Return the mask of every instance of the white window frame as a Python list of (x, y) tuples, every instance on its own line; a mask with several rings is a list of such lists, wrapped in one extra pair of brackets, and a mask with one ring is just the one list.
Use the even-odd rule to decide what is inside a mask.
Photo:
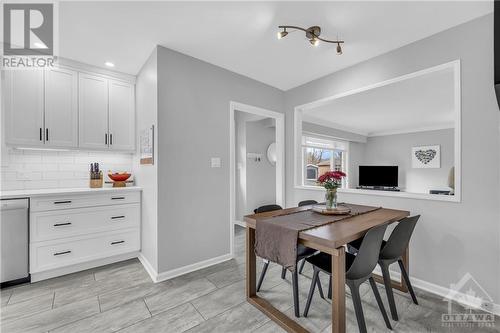
[[(307, 171), (306, 169), (309, 164), (306, 165), (304, 158), (304, 148), (308, 148), (321, 149), (333, 151), (343, 151), (342, 164), (342, 169), (347, 175), (349, 167), (349, 142), (335, 138), (306, 132), (303, 132), (301, 138), (300, 152), (301, 154), (301, 177), (300, 186), (307, 188), (318, 188), (322, 189), (323, 187), (319, 185), (312, 185), (306, 184), (306, 180), (312, 180), (306, 178)], [(342, 188), (348, 188), (348, 175), (342, 182)], [(330, 155), (330, 166), (333, 166), (333, 154)]]

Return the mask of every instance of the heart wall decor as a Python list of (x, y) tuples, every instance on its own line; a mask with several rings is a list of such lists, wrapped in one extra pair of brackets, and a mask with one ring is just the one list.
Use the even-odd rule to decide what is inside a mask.
[(432, 146), (421, 146), (412, 148), (412, 168), (440, 168), (440, 145), (434, 145)]

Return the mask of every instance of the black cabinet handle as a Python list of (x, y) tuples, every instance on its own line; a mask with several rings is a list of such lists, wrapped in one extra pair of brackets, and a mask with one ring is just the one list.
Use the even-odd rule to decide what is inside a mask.
[(42, 131), (43, 132), (42, 128), (40, 128), (39, 135), (39, 136), (40, 141), (43, 141), (42, 135), (43, 135)]
[(111, 200), (121, 200), (125, 199), (125, 197), (112, 197)]
[(114, 144), (113, 143), (113, 138), (111, 133), (110, 135), (110, 145)]
[(119, 240), (121, 241), (117, 241), (111, 242), (111, 245), (115, 245), (123, 243), (125, 243), (125, 241), (123, 240)]
[(119, 216), (112, 216), (111, 219), (121, 219), (126, 217), (123, 215)]
[(67, 222), (63, 223), (57, 223), (52, 226), (56, 227), (61, 226), (72, 225), (72, 223), (70, 222)]
[(107, 134), (105, 134), (105, 142), (106, 146), (108, 143), (107, 138)]
[(49, 130), (50, 129), (46, 128), (46, 139), (45, 137), (46, 141), (49, 141)]
[(54, 204), (67, 204), (73, 202), (70, 200), (67, 200), (63, 201), (55, 201)]
[(58, 252), (54, 253), (54, 256), (57, 256), (71, 253), (71, 252), (69, 249), (68, 251)]

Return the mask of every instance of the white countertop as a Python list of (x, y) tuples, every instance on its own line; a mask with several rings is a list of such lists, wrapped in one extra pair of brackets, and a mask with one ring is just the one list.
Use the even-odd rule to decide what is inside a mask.
[(20, 190), (0, 191), (0, 199), (4, 199), (25, 198), (42, 196), (58, 194), (68, 194), (95, 193), (117, 192), (124, 191), (135, 191), (142, 190), (142, 187), (132, 186), (126, 187), (114, 187), (92, 188), (64, 188), (42, 189)]

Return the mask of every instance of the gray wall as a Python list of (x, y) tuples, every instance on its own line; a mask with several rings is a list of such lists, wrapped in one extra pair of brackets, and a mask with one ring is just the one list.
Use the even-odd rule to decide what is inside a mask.
[[(293, 111), (294, 107), (336, 94), (365, 86), (458, 59), (461, 59), (462, 143), (462, 203), (457, 203), (355, 194), (340, 194), (340, 200), (395, 208), (410, 209), (412, 214), (423, 214), (416, 228), (410, 247), (410, 274), (414, 277), (447, 288), (458, 281), (465, 273), (470, 272), (496, 302), (500, 304), (500, 287), (498, 281), (500, 275), (499, 170), (499, 154), (500, 150), (499, 133), (499, 112), (493, 89), (493, 15), (488, 15), (416, 42), (285, 92), (286, 128), (286, 165), (293, 165)], [(292, 168), (287, 168), (287, 204), (292, 205), (303, 199), (323, 197), (321, 191), (294, 189)], [(475, 41), (473, 47), (466, 41)]]
[(267, 204), (274, 204), (276, 201), (276, 168), (267, 159), (267, 147), (276, 140), (275, 127), (269, 127), (268, 123), (262, 121), (246, 122), (246, 149), (247, 153), (257, 153), (262, 154), (262, 158), (259, 163), (251, 159), (246, 159), (246, 209), (243, 214), (248, 214), (253, 213), (254, 208)]
[[(284, 97), (282, 91), (202, 61), (162, 47), (158, 47), (158, 94), (159, 98), (158, 121), (159, 134), (158, 205), (159, 272), (164, 272), (230, 253), (229, 184), (229, 103), (233, 101), (282, 112)], [(210, 156), (222, 158), (222, 168), (210, 168)]]
[[(448, 175), (451, 168), (454, 164), (454, 129), (447, 129), (412, 133), (382, 136), (369, 137), (367, 141), (363, 158), (360, 162), (363, 165), (397, 165), (399, 168), (399, 187), (407, 192), (418, 193), (429, 193), (429, 189), (448, 189)], [(424, 146), (427, 145), (440, 145), (441, 161), (441, 168), (412, 168), (411, 159), (411, 149), (415, 146)]]
[(366, 142), (367, 139), (366, 136), (338, 129), (320, 125), (303, 121), (302, 124), (302, 130), (305, 132), (313, 133), (331, 137), (348, 141), (357, 142)]
[(155, 270), (158, 270), (158, 233), (157, 235), (158, 211), (158, 150), (155, 149), (154, 155), (155, 163), (152, 165), (140, 165), (139, 139), (141, 131), (154, 125), (155, 127), (155, 144), (158, 140), (157, 111), (158, 93), (157, 70), (157, 51), (155, 49), (141, 69), (137, 77), (136, 86), (136, 143), (137, 151), (134, 156), (133, 171), (136, 185), (142, 187), (142, 226), (141, 230), (142, 248), (141, 252), (143, 256)]

